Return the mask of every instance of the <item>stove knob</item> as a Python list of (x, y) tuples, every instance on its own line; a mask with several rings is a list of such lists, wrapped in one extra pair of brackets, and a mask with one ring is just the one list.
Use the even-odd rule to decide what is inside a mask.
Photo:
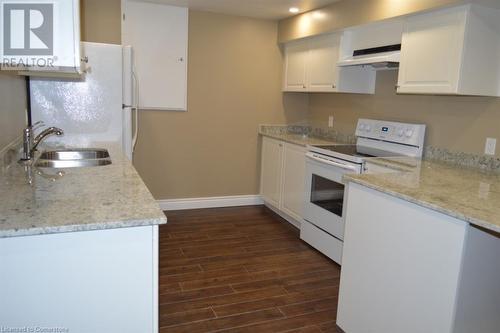
[(413, 130), (409, 129), (406, 131), (406, 136), (407, 138), (411, 138), (413, 134)]
[(403, 137), (404, 133), (404, 130), (403, 129), (399, 129), (397, 133), (397, 134), (399, 137)]
[(369, 125), (366, 126), (366, 130), (368, 133), (371, 129), (371, 126)]
[(362, 132), (365, 128), (365, 125), (364, 124), (360, 124), (359, 128)]

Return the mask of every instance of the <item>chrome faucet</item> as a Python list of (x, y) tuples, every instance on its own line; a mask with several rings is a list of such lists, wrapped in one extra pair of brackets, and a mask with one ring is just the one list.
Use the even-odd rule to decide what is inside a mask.
[(45, 124), (41, 120), (31, 126), (26, 127), (23, 131), (23, 152), (22, 156), (21, 161), (28, 161), (32, 160), (35, 151), (39, 144), (47, 137), (54, 134), (60, 136), (64, 134), (63, 130), (59, 128), (54, 127), (50, 127), (44, 130), (38, 135), (33, 139), (34, 131)]

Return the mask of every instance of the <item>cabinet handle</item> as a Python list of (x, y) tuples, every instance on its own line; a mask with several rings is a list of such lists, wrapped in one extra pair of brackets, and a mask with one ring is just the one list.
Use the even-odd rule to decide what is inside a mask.
[(306, 89), (306, 85), (303, 85), (303, 89)]
[(335, 83), (334, 85), (333, 83), (332, 88), (335, 89), (336, 87)]
[(182, 58), (181, 56), (179, 59), (180, 62), (183, 62), (184, 60), (183, 56)]

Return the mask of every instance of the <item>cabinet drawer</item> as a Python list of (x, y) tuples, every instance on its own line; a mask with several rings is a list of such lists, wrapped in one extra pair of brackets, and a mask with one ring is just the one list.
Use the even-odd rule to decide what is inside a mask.
[(339, 264), (341, 264), (343, 242), (338, 239), (332, 236), (308, 222), (304, 221), (301, 226), (300, 238), (312, 246), (325, 255)]

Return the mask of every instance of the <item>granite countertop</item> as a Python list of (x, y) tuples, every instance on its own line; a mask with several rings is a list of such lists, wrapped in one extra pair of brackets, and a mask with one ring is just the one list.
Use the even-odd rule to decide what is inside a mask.
[(335, 141), (331, 141), (326, 139), (314, 137), (312, 136), (300, 134), (293, 134), (287, 133), (283, 134), (273, 133), (260, 133), (261, 135), (269, 137), (290, 143), (299, 145), (303, 146), (312, 145), (326, 145), (339, 144)]
[(348, 136), (342, 135), (336, 132), (318, 128), (314, 128), (310, 126), (296, 125), (260, 125), (258, 133), (263, 136), (265, 136), (286, 142), (302, 146), (313, 145), (331, 145), (352, 143), (353, 136)]
[[(0, 238), (58, 233), (156, 225), (166, 223), (166, 218), (159, 208), (151, 194), (134, 168), (117, 146), (103, 144), (94, 146), (109, 149), (112, 164), (108, 166), (60, 169), (65, 174), (61, 176), (51, 169), (34, 169), (28, 170), (14, 161), (0, 169)], [(28, 183), (31, 174), (32, 184)]]
[(478, 226), (499, 233), (500, 231), (500, 172), (485, 171), (434, 161), (429, 161), (398, 157), (400, 158), (371, 158), (370, 162), (394, 169), (392, 173), (352, 175), (344, 176), (345, 180), (360, 184), (365, 186), (394, 196), (427, 208), (435, 210)]

